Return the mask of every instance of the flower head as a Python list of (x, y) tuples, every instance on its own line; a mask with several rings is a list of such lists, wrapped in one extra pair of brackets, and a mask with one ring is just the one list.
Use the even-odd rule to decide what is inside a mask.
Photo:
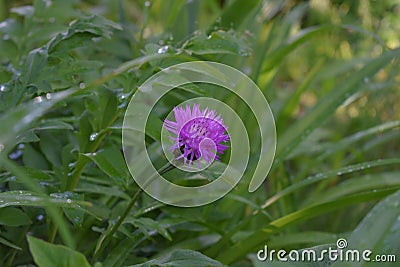
[(192, 110), (188, 104), (185, 108), (181, 107), (175, 107), (173, 110), (176, 122), (165, 119), (163, 127), (177, 136), (170, 137), (175, 143), (170, 148), (170, 150), (180, 152), (180, 155), (176, 159), (184, 158), (184, 165), (188, 161), (189, 166), (193, 161), (198, 160), (198, 165), (200, 169), (200, 159), (203, 158), (206, 162), (211, 163), (214, 159), (219, 161), (219, 156), (216, 154), (222, 154), (229, 147), (220, 143), (229, 142), (229, 135), (225, 133), (227, 128), (224, 124), (222, 118), (213, 110), (206, 108), (201, 111), (199, 105), (194, 104)]

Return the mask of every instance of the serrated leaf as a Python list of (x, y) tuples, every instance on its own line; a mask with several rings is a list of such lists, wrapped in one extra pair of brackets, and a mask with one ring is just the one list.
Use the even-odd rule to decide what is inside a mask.
[[(400, 248), (400, 191), (397, 192), (387, 197), (376, 205), (361, 222), (351, 234), (347, 240), (348, 247), (346, 247), (346, 250), (354, 249), (360, 251), (368, 250), (372, 251), (372, 255), (369, 257), (373, 260), (376, 254), (394, 255), (398, 260)], [(363, 261), (358, 262), (342, 262), (333, 264), (333, 266), (361, 266), (367, 263)]]

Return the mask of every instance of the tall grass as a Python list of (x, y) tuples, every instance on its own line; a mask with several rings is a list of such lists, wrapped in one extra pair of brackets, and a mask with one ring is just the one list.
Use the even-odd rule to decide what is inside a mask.
[[(156, 266), (281, 266), (275, 262), (259, 262), (255, 254), (266, 245), (272, 250), (333, 246), (338, 238), (346, 238), (351, 248), (372, 250), (374, 254), (394, 254), (399, 261), (400, 171), (399, 144), (400, 136), (399, 45), (400, 5), (395, 1), (263, 1), (259, 0), (237, 1), (89, 1), (1, 1), (3, 21), (0, 27), (0, 266), (62, 266)], [(274, 162), (265, 184), (253, 193), (248, 192), (248, 185), (260, 152), (260, 135), (257, 122), (247, 106), (234, 95), (206, 84), (197, 84), (175, 90), (160, 100), (147, 127), (146, 143), (155, 166), (162, 160), (159, 136), (161, 121), (176, 104), (196, 96), (214, 97), (230, 105), (244, 121), (250, 138), (250, 160), (244, 178), (227, 196), (209, 205), (193, 208), (178, 208), (158, 202), (141, 191), (130, 175), (121, 152), (121, 134), (123, 117), (130, 99), (145, 80), (162, 69), (175, 64), (198, 60), (221, 62), (244, 72), (257, 84), (270, 104), (276, 121), (278, 145)], [(178, 179), (182, 173), (171, 171), (167, 176)]]

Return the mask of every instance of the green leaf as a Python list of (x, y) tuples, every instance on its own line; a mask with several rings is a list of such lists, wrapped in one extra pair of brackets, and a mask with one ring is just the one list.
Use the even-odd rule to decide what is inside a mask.
[[(68, 219), (73, 223), (75, 227), (81, 227), (83, 222), (84, 216), (84, 211), (81, 209), (63, 207), (63, 211)], [(83, 201), (85, 197), (81, 194), (79, 194), (71, 192), (64, 192), (62, 193), (53, 193), (49, 196), (59, 199), (65, 199), (68, 201), (74, 200), (79, 201)]]
[(312, 204), (313, 205), (330, 201), (349, 195), (365, 191), (378, 189), (389, 188), (396, 188), (400, 187), (400, 172), (382, 172), (374, 174), (367, 174), (360, 177), (355, 177), (345, 181), (317, 195), (314, 195), (303, 204), (308, 205)]
[(323, 173), (319, 173), (315, 175), (309, 177), (299, 182), (293, 184), (285, 188), (277, 193), (273, 196), (268, 199), (262, 206), (264, 209), (274, 203), (282, 197), (294, 192), (304, 187), (318, 182), (324, 180), (340, 175), (352, 173), (357, 171), (364, 170), (375, 167), (396, 164), (400, 164), (400, 159), (394, 158), (396, 159), (385, 159), (361, 163), (348, 166), (344, 167), (334, 170)]
[(304, 117), (296, 122), (291, 126), (282, 134), (277, 146), (276, 161), (277, 162), (284, 159), (295, 147), (333, 113), (345, 100), (359, 89), (359, 84), (367, 77), (371, 77), (382, 68), (391, 62), (395, 58), (399, 56), (400, 50), (395, 50), (393, 51), (388, 51), (377, 58), (373, 59), (360, 70), (341, 82), (335, 89), (331, 90), (328, 94), (321, 98), (314, 108)]
[(54, 245), (50, 243), (44, 241), (31, 236), (28, 236), (27, 238), (30, 250), (33, 256), (35, 263), (40, 267), (48, 267), (52, 266), (65, 267), (91, 267), (84, 255), (67, 247), (60, 245)]
[(265, 58), (266, 58), (265, 62), (263, 66), (263, 72), (268, 71), (279, 65), (283, 58), (291, 52), (300, 45), (311, 39), (313, 37), (317, 35), (328, 31), (334, 28), (336, 26), (326, 25), (321, 26), (317, 26), (308, 28), (302, 30), (287, 44), (283, 44), (273, 51), (270, 52)]
[(31, 51), (28, 56), (24, 71), (23, 79), (24, 83), (24, 86), (27, 86), (34, 82), (36, 78), (47, 62), (48, 56), (47, 52), (45, 48), (39, 48)]
[(130, 200), (130, 196), (124, 192), (120, 190), (115, 186), (103, 186), (95, 183), (91, 183), (80, 181), (74, 191), (77, 192), (91, 193), (95, 193), (101, 195), (114, 196), (125, 199), (126, 200)]
[(251, 52), (250, 49), (243, 38), (241, 38), (233, 31), (223, 31), (221, 30), (213, 32), (208, 36), (204, 34), (200, 34), (187, 41), (182, 48), (189, 54), (195, 54), (199, 55), (210, 54), (235, 54), (244, 56), (248, 56)]
[(199, 252), (190, 250), (186, 250), (180, 249), (182, 250), (176, 250), (168, 254), (162, 258), (155, 260), (151, 260), (145, 263), (133, 265), (129, 267), (149, 267), (153, 266), (162, 267), (172, 267), (170, 266), (179, 267), (185, 267), (189, 266), (194, 267), (211, 267), (209, 266), (216, 267), (223, 266), (223, 264), (204, 255)]
[(30, 219), (22, 210), (15, 208), (9, 207), (5, 207), (7, 208), (0, 208), (0, 225), (12, 226), (16, 226), (27, 225), (31, 224), (32, 222)]
[(225, 28), (229, 28), (234, 27), (236, 30), (240, 27), (247, 17), (248, 17), (253, 13), (252, 11), (254, 10), (260, 5), (261, 1), (259, 0), (248, 0), (244, 1), (240, 0), (236, 0), (223, 11), (220, 21), (213, 24), (212, 28), (216, 27), (221, 26)]
[(45, 196), (35, 193), (28, 191), (24, 191), (18, 190), (20, 191), (9, 191), (0, 193), (0, 208), (11, 206), (27, 206), (38, 207), (53, 206), (71, 208), (76, 208), (80, 209), (86, 206), (89, 207), (92, 205), (91, 203), (82, 201), (72, 200), (68, 198), (50, 197)]
[(232, 246), (223, 251), (217, 258), (219, 261), (229, 264), (243, 257), (257, 246), (267, 240), (272, 235), (281, 228), (318, 216), (322, 214), (354, 204), (379, 199), (392, 193), (396, 190), (390, 189), (388, 190), (374, 190), (370, 192), (355, 195), (341, 198), (333, 201), (308, 207), (289, 214), (277, 219), (269, 224), (265, 227), (253, 233), (247, 237), (237, 242)]
[(49, 120), (45, 120), (39, 123), (34, 129), (37, 130), (71, 130), (75, 129), (69, 124), (59, 120), (55, 119), (51, 119)]
[(0, 236), (0, 244), (2, 244), (11, 248), (19, 250), (21, 250), (23, 249), (13, 243)]
[(172, 242), (172, 238), (167, 229), (169, 225), (164, 223), (161, 221), (156, 221), (150, 218), (146, 218), (142, 217), (137, 219), (133, 218), (128, 218), (124, 220), (124, 223), (130, 223), (139, 228), (144, 234), (148, 239), (149, 235), (149, 231), (155, 230), (162, 236)]
[(95, 162), (97, 166), (113, 179), (115, 181), (120, 184), (126, 185), (131, 181), (128, 172), (122, 153), (116, 146), (112, 146), (101, 150), (95, 153), (88, 153), (83, 155), (91, 159)]
[(0, 153), (2, 148), (6, 147), (6, 150), (13, 146), (17, 139), (16, 137), (24, 132), (35, 120), (41, 116), (54, 105), (58, 102), (64, 99), (68, 96), (72, 94), (75, 90), (67, 90), (61, 92), (52, 94), (48, 97), (49, 99), (42, 97), (38, 97), (31, 101), (12, 110), (11, 110), (1, 117), (0, 118), (0, 123), (1, 127), (6, 130), (0, 131)]
[(163, 123), (160, 118), (159, 118), (152, 114), (151, 115), (150, 113), (149, 118), (147, 121), (145, 133), (156, 141), (161, 142), (161, 131)]
[[(348, 246), (345, 250), (355, 249), (359, 251), (370, 250), (372, 251), (371, 259), (374, 259), (375, 255), (379, 254), (394, 255), (398, 260), (400, 248), (400, 191), (397, 192), (387, 197), (375, 206), (355, 229), (347, 240)], [(363, 266), (366, 262), (360, 261), (362, 262), (342, 262), (333, 264), (333, 266)]]

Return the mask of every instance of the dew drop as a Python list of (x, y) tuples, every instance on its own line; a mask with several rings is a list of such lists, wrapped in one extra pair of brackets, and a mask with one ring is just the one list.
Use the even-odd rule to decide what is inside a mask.
[(18, 150), (15, 151), (9, 154), (9, 158), (12, 160), (16, 160), (22, 156), (22, 151), (18, 149)]
[(1, 153), (4, 149), (4, 145), (0, 143), (0, 151)]
[(55, 22), (55, 18), (53, 17), (51, 17), (48, 19), (49, 23), (54, 23)]
[(68, 166), (69, 168), (73, 168), (76, 164), (76, 162), (71, 162), (73, 163), (69, 163)]
[(163, 46), (159, 48), (157, 52), (159, 54), (163, 54), (168, 52), (169, 48), (168, 46)]
[(151, 3), (150, 1), (145, 1), (145, 6), (148, 7), (152, 4)]
[(84, 89), (86, 87), (85, 83), (81, 82), (79, 85), (79, 87), (80, 89)]
[(43, 98), (40, 96), (36, 97), (35, 96), (34, 101), (35, 103), (39, 103), (43, 102)]
[(38, 214), (36, 218), (38, 221), (42, 221), (44, 219), (44, 215), (40, 214), (39, 215)]
[(7, 89), (8, 88), (4, 85), (1, 85), (0, 88), (0, 92), (5, 92)]
[(89, 138), (89, 140), (93, 142), (93, 140), (94, 142), (97, 137), (98, 137), (98, 133), (92, 133)]
[(128, 98), (130, 94), (120, 94), (119, 97), (119, 101), (122, 102)]
[(72, 200), (70, 199), (66, 199), (66, 202), (69, 204), (73, 203), (72, 202)]
[(52, 5), (52, 1), (50, 0), (46, 0), (44, 1), (45, 3), (46, 8), (48, 8)]
[(239, 51), (239, 55), (241, 56), (245, 56), (245, 57), (250, 55), (250, 53), (248, 51), (244, 49), (240, 49)]
[(47, 100), (50, 100), (52, 97), (50, 93), (46, 93), (45, 97), (46, 97)]

